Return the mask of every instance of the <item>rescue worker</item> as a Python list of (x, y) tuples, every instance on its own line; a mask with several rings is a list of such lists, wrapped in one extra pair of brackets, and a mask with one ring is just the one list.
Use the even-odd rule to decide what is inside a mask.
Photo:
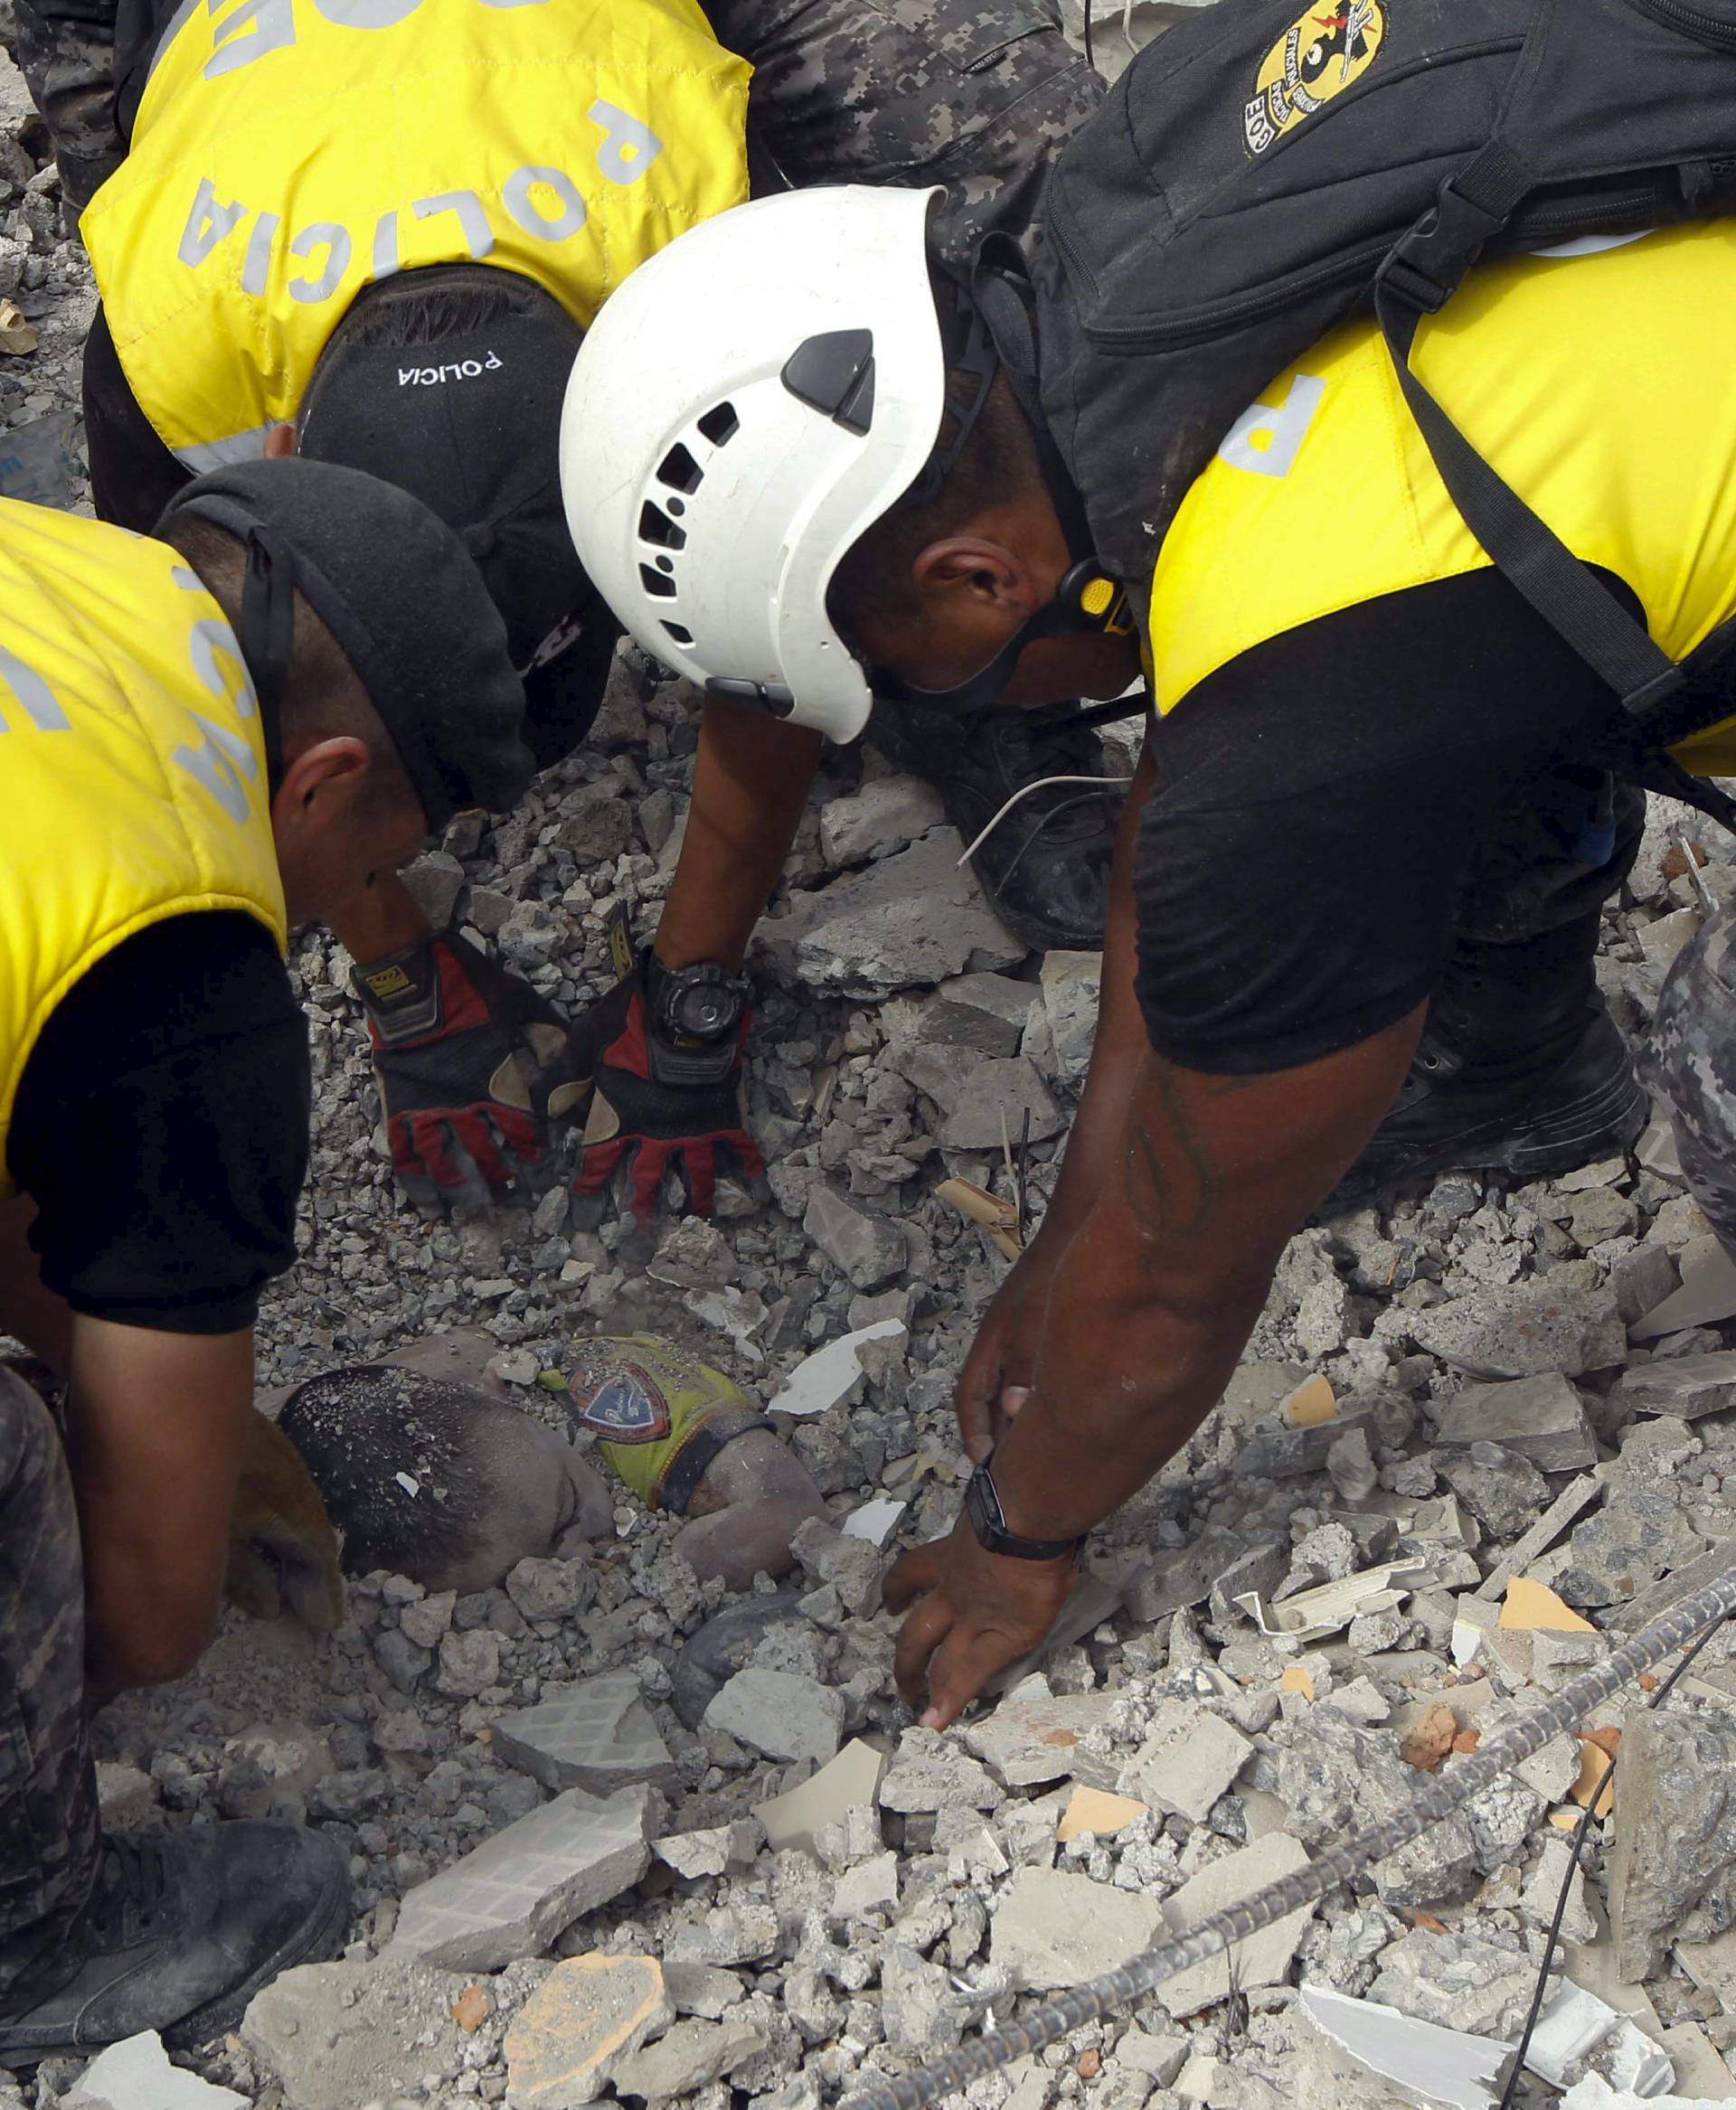
[[(1187, 491), (1143, 587), (1077, 558), (1079, 511), (1112, 499), (1137, 520), (1127, 476), (1164, 458), (1165, 434), (1120, 431), (1100, 489), (1068, 485), (1041, 408), (1023, 406), (978, 303), (931, 268), (920, 199), (852, 189), (751, 203), (675, 242), (611, 305), (579, 355), (562, 441), (580, 558), (642, 641), (677, 622), (681, 671), (762, 708), (854, 721), (889, 683), (942, 698), (985, 689), (1018, 706), (1112, 692), (1141, 668), (1133, 626), (1113, 622), (1118, 588), (1144, 591), (1155, 717), (1117, 846), (1095, 1054), (1053, 1202), (987, 1315), (957, 1387), (962, 1434), (978, 1469), (954, 1534), (893, 1568), (901, 1686), (941, 1726), (1046, 1630), (1067, 1593), (1081, 1537), (1151, 1478), (1220, 1399), (1290, 1237), (1342, 1182), (1493, 1163), (1528, 1178), (1621, 1150), (1644, 1111), (1629, 1058), (1593, 978), (1599, 908), (1632, 862), (1637, 804), (1599, 761), (1625, 724), (1612, 692), (1497, 570), (1446, 495), (1373, 316), (1347, 321), (1274, 381)], [(1736, 303), (1736, 222), (1724, 219), (1483, 263), (1418, 338), (1413, 364), (1442, 403), (1475, 406), (1477, 443), (1574, 553), (1595, 562), (1676, 661), (1736, 610), (1736, 401), (1727, 367)], [(1694, 1190), (1736, 1250), (1736, 999), (1728, 921), (1691, 946), (1664, 1003), (1667, 1071)], [(635, 569), (677, 497), (683, 536), (658, 599)], [(1677, 749), (1702, 776), (1736, 769), (1736, 717)], [(665, 471), (670, 432), (691, 444), (703, 481), (679, 494)], [(703, 337), (657, 338), (656, 312), (703, 311)], [(737, 429), (722, 448), (702, 438), (723, 401)], [(1041, 300), (1033, 362), (1049, 391)]]
[(458, 537), (409, 494), (352, 469), (310, 463), (254, 463), (212, 472), (184, 486), (150, 539), (29, 504), (0, 503), (0, 1324), (66, 1383), (62, 1429), (17, 1372), (0, 1367), (0, 2067), (80, 2054), (148, 2029), (200, 2042), (234, 2025), (253, 1992), (282, 1968), (338, 1946), (349, 1929), (348, 1857), (335, 1841), (281, 1822), (236, 1822), (137, 1841), (100, 1834), (86, 1709), (110, 1693), (181, 1676), (203, 1649), (219, 1606), (234, 1513), (278, 1556), (297, 1552), (269, 1426), (253, 1412), (253, 1327), (261, 1286), (292, 1266), (312, 1090), (306, 1028), (282, 959), (288, 928), (336, 911), (463, 806), (509, 805), (530, 779), (522, 689), (488, 594)]
[[(529, 691), (532, 743), (543, 768), (572, 750), (594, 718), (619, 631), (576, 565), (560, 515), (554, 453), (561, 395), (580, 335), (617, 284), (673, 234), (744, 197), (755, 181), (954, 183), (946, 240), (961, 257), (985, 225), (1025, 226), (1052, 152), (1094, 105), (1100, 84), (1063, 43), (1053, 12), (980, 0), (889, 6), (860, 0), (551, 0), (511, 7), (377, 0), (342, 8), (299, 0), (175, 9), (172, 0), (24, 0), (20, 56), (54, 139), (103, 297), (85, 363), (86, 427), (99, 514), (142, 529), (192, 470), (293, 447), (399, 479), (464, 533), (496, 597)], [(550, 1005), (458, 937), (436, 934), (404, 888), (382, 880), (339, 926), (372, 1025), (395, 1167), (416, 1199), (483, 1201), (541, 1153), (546, 1112), (590, 1116), (580, 1193), (594, 1216), (617, 1167), (633, 1158), (632, 1198), (649, 1213), (665, 1170), (683, 1175), (690, 1208), (708, 1212), (717, 1168), (760, 1169), (738, 1108), (745, 948), (798, 820), (819, 744), (801, 730), (709, 713), (697, 763), (694, 813), (654, 952), (571, 1037)], [(1099, 941), (1117, 801), (1073, 784), (1027, 800), (984, 847), (977, 866), (1006, 921), (1037, 947)], [(1077, 733), (1030, 735), (1011, 718), (967, 750), (890, 711), (875, 728), (887, 749), (939, 782), (967, 842), (1026, 782), (1102, 772), (1094, 743)], [(743, 787), (777, 781), (781, 820), (743, 856)], [(637, 1001), (650, 1048), (636, 1068), (608, 1060)], [(703, 317), (669, 315), (668, 329), (703, 328)]]

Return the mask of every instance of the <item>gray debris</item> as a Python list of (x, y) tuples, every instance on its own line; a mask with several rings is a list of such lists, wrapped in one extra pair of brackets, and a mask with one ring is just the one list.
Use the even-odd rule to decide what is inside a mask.
[(1615, 1777), (1615, 1839), (1609, 1867), (1609, 1907), (1618, 1974), (1624, 1982), (1636, 1983), (1656, 1970), (1669, 1943), (1703, 1941), (1736, 1925), (1736, 1715), (1722, 1712), (1698, 1717), (1678, 1710), (1645, 1710), (1629, 1712)]
[(1003, 1894), (991, 1921), (991, 1954), (994, 1963), (1010, 1972), (1018, 1983), (1043, 1990), (1073, 1986), (1128, 1962), (1151, 1945), (1165, 1925), (1162, 1907), (1156, 1900), (1093, 1882), (1088, 1877), (1028, 1867), (1018, 1871)]
[(497, 1717), (491, 1725), (495, 1743), (502, 1757), (552, 1791), (579, 1786), (600, 1796), (641, 1781), (667, 1786), (676, 1778), (674, 1760), (642, 1700), (638, 1679), (624, 1671), (562, 1686), (548, 1686), (535, 1707)]
[(1557, 1371), (1571, 1376), (1623, 1364), (1627, 1356), (1627, 1330), (1609, 1290), (1567, 1287), (1547, 1277), (1477, 1291), (1403, 1316), (1403, 1330), (1424, 1351), (1472, 1375), (1489, 1379), (1519, 1378)]
[(254, 1996), (241, 2024), (241, 2039), (282, 2088), (288, 2110), (350, 2110), (375, 2096), (396, 2094), (413, 2075), (439, 2068), (460, 2054), (465, 2039), (450, 2011), (469, 1981), (461, 1975), (411, 1962), (380, 1959), (304, 1964), (282, 1973)]
[(777, 1759), (808, 1758), (822, 1764), (835, 1755), (842, 1738), (845, 1707), (841, 1694), (814, 1679), (778, 1671), (751, 1668), (737, 1672), (709, 1704), (704, 1716), (705, 1728), (723, 1730), (751, 1748)]
[(1443, 1446), (1468, 1446), (1481, 1441), (1493, 1442), (1527, 1459), (1544, 1472), (1571, 1471), (1597, 1463), (1597, 1440), (1577, 1391), (1558, 1371), (1467, 1390), (1439, 1406), (1437, 1441)]

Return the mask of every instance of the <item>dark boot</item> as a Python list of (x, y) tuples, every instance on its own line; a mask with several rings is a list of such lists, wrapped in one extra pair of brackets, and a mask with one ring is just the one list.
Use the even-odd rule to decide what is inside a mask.
[[(1104, 782), (1101, 790), (1077, 784), (1054, 785), (1021, 800), (972, 859), (973, 868), (1000, 918), (1033, 950), (1100, 949), (1108, 902), (1110, 860), (1123, 798), (1121, 787)], [(900, 767), (926, 777), (942, 795), (948, 820), (968, 845), (1018, 790), (1044, 777), (1105, 776), (1102, 747), (1091, 729), (1033, 730), (1016, 710), (990, 711), (967, 729), (943, 718), (882, 702), (876, 708), (867, 738)]]
[(1326, 1218), (1364, 1206), (1394, 1189), (1450, 1172), (1500, 1171), (1516, 1183), (1550, 1177), (1627, 1152), (1646, 1124), (1650, 1107), (1627, 1043), (1596, 989), (1589, 952), (1566, 931), (1523, 946), (1466, 947), (1442, 984), (1401, 1095), (1364, 1152), (1318, 1213)]
[(0, 2067), (27, 2067), (53, 2056), (82, 2056), (143, 2030), (157, 2030), (174, 2045), (200, 2044), (234, 2027), (256, 1991), (294, 1964), (335, 1955), (348, 1929), (350, 1894), (347, 1858), (335, 1841), (288, 1823), (242, 1821), (202, 1827), (159, 1839), (105, 1839), (97, 1888), (63, 1945), (0, 2002)]

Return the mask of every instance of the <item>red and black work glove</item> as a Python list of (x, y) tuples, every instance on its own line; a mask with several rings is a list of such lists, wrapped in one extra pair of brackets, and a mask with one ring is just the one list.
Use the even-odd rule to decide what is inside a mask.
[(575, 1220), (584, 1229), (600, 1222), (618, 1174), (622, 1206), (641, 1220), (656, 1214), (667, 1173), (677, 1174), (690, 1214), (712, 1215), (718, 1174), (738, 1169), (751, 1183), (764, 1182), (764, 1161), (747, 1129), (741, 1097), (741, 1060), (752, 1017), (745, 1009), (731, 1029), (715, 1041), (676, 1039), (662, 1033), (653, 1020), (646, 987), (648, 953), (641, 953), (616, 987), (580, 1015), (571, 1030), (568, 1060), (574, 1078), (589, 1078), (594, 1085), (573, 1191)]
[(438, 1213), (441, 1202), (481, 1206), (509, 1186), (518, 1167), (537, 1162), (545, 1145), (539, 1083), (544, 1066), (561, 1061), (568, 1030), (559, 1012), (462, 937), (444, 935), (355, 969), (352, 984), (368, 1015), (394, 1173), (407, 1195), (427, 1213)]

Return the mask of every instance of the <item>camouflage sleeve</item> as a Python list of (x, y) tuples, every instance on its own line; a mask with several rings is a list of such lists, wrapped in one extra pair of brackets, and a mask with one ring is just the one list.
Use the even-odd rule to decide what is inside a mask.
[(1053, 0), (717, 0), (707, 10), (717, 35), (755, 65), (751, 110), (756, 127), (786, 178), (796, 185), (848, 181), (949, 186), (941, 221), (943, 245), (960, 256), (991, 226), (1024, 234), (1035, 214), (1047, 169), (1060, 147), (1099, 103), (1103, 83), (1064, 42)]

